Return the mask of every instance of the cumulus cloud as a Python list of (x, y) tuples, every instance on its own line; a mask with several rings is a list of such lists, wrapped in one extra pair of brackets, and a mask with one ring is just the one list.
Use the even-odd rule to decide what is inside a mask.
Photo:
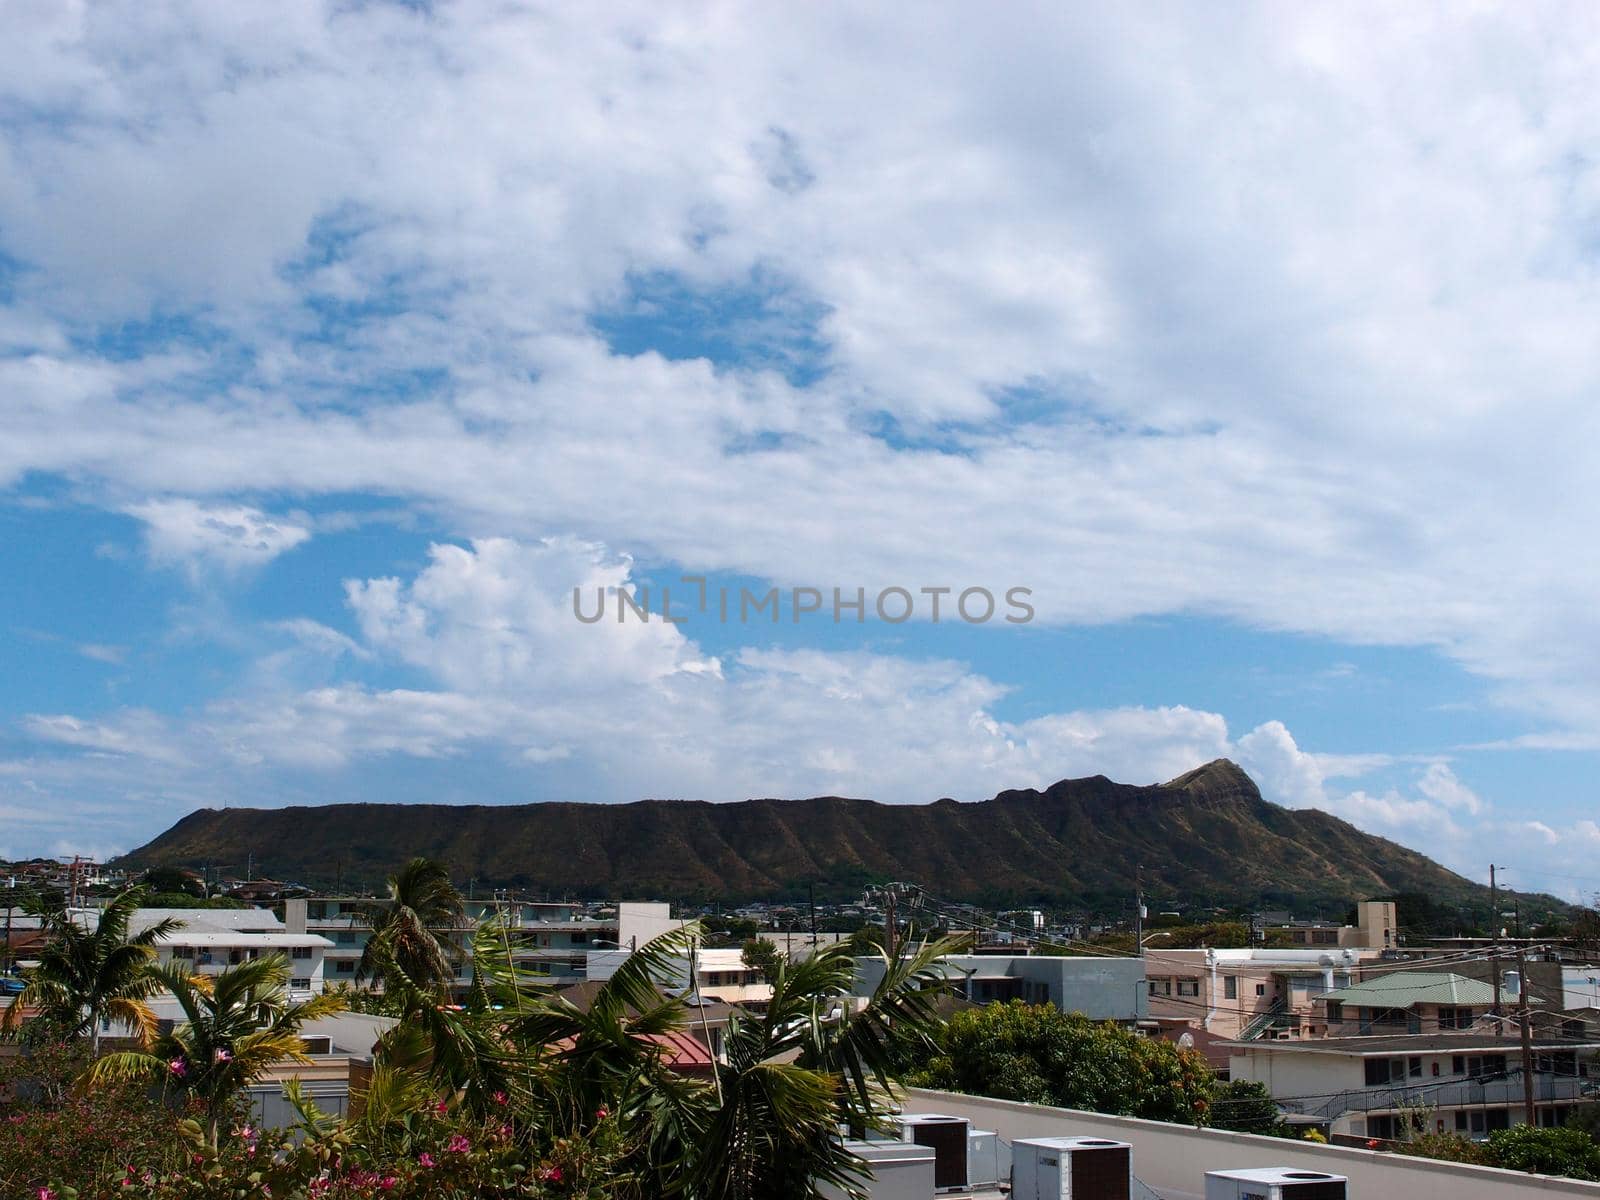
[(147, 548), (152, 559), (160, 563), (180, 566), (195, 572), (214, 569), (231, 574), (263, 565), (308, 539), (310, 531), (296, 523), (271, 516), (253, 508), (237, 505), (204, 504), (190, 499), (176, 498), (148, 501), (128, 506), (124, 511), (144, 522)]
[[(561, 625), (561, 595), (538, 584), (565, 560), (588, 586), (615, 586), (628, 567), (583, 547), (631, 547), (645, 559), (794, 583), (1031, 585), (1041, 620), (1071, 624), (1181, 611), (1357, 642), (1430, 646), (1493, 682), (1497, 699), (1551, 727), (1508, 745), (1593, 749), (1600, 732), (1598, 569), (1581, 554), (1600, 510), (1592, 463), (1600, 364), (1589, 244), (1600, 191), (1590, 10), (1300, 9), (1240, 8), (1222, 31), (1205, 15), (1013, 10), (977, 29), (965, 13), (791, 9), (761, 25), (640, 6), (608, 13), (497, 7), (154, 5), (36, 6), (9, 23), (0, 60), (0, 324), (0, 485), (58, 476), (145, 522), (149, 556), (194, 574), (243, 575), (304, 543), (312, 523), (259, 511), (248, 497), (381, 495), (451, 535), (416, 577), (351, 583), (359, 648), (478, 708), (443, 712), (416, 690), (347, 679), (181, 719), (214, 725), (264, 762), (299, 735), (331, 764), (386, 750), (376, 727), (393, 718), (434, 761), (462, 738), (514, 747), (519, 762), (553, 768), (594, 759), (619, 692), (647, 695), (658, 724), (635, 722), (596, 787), (642, 786), (626, 759), (680, 766), (679, 785), (795, 791), (866, 783), (953, 792), (1005, 774), (1109, 767), (1146, 778), (1229, 743), (1220, 717), (1168, 704), (1006, 723), (993, 716), (1006, 683), (964, 666), (750, 650), (718, 659), (665, 629), (583, 637)], [(1311, 754), (1270, 721), (1234, 748), (1291, 803), (1331, 803), (1381, 758)], [(1424, 771), (1402, 789), (1352, 792), (1371, 821), (1486, 816), (1458, 779)], [(109, 754), (124, 725), (84, 720), (33, 732)], [(759, 711), (836, 743), (762, 740), (739, 714)], [(687, 312), (668, 337), (617, 333), (618, 317)], [(284, 633), (353, 661), (355, 645), (308, 627)]]

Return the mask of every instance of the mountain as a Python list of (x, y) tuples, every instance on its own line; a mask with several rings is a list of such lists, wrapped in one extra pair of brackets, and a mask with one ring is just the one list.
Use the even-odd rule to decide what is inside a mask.
[(984, 802), (893, 805), (836, 797), (718, 803), (649, 800), (625, 804), (547, 802), (513, 806), (341, 804), (309, 808), (200, 810), (121, 860), (129, 866), (226, 864), (237, 872), (251, 856), (260, 872), (317, 885), (373, 883), (413, 854), (443, 859), (460, 879), (571, 896), (733, 900), (801, 895), (814, 883), (820, 897), (847, 898), (869, 881), (914, 880), (947, 900), (1079, 904), (1109, 912), (1125, 906), (1141, 866), (1147, 892), (1160, 903), (1231, 903), (1303, 908), (1398, 892), (1423, 893), (1438, 903), (1487, 904), (1487, 891), (1419, 854), (1320, 811), (1288, 809), (1264, 800), (1253, 781), (1231, 761), (1217, 760), (1159, 786), (1124, 786), (1102, 776), (1058, 782), (1044, 791), (1010, 789)]

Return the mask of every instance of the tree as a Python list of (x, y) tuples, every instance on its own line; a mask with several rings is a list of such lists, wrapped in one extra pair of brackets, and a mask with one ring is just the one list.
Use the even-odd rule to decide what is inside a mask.
[(68, 1039), (89, 1036), (93, 1053), (98, 1054), (102, 1027), (112, 1021), (126, 1025), (143, 1045), (154, 1035), (157, 1020), (146, 1002), (160, 987), (148, 971), (156, 956), (155, 943), (182, 927), (182, 923), (169, 917), (129, 937), (129, 923), (147, 893), (137, 886), (118, 894), (102, 909), (92, 929), (58, 899), (39, 901), (29, 907), (39, 916), (48, 940), (39, 953), (39, 964), (29, 972), (26, 987), (6, 1011), (1, 1027), (8, 1034), (15, 1032), (25, 1007), (38, 1009), (40, 1019)]
[(1211, 1125), (1216, 1128), (1251, 1133), (1277, 1135), (1286, 1135), (1286, 1127), (1277, 1104), (1272, 1098), (1265, 1084), (1257, 1080), (1232, 1080), (1217, 1089), (1211, 1103)]
[(1108, 1022), (1096, 1023), (1078, 1013), (1067, 1014), (1049, 1005), (1034, 1006), (1015, 1001), (955, 1013), (943, 1033), (937, 1053), (927, 1057), (913, 1081), (929, 1086), (1002, 1098), (1197, 1125), (1209, 1122), (1216, 1083), (1202, 1055), (1167, 1041), (1137, 1036)]
[(387, 881), (387, 898), (367, 905), (361, 913), (372, 931), (357, 967), (357, 980), (380, 978), (388, 988), (396, 968), (413, 988), (425, 993), (443, 992), (455, 978), (455, 950), (439, 938), (437, 930), (458, 926), (465, 916), (461, 895), (451, 883), (447, 867), (436, 861), (416, 856)]
[(696, 1144), (687, 1191), (710, 1200), (744, 1200), (755, 1197), (810, 1197), (821, 1182), (855, 1196), (861, 1192), (862, 1165), (846, 1151), (837, 1130), (843, 1126), (858, 1134), (881, 1125), (889, 1110), (894, 1085), (907, 1044), (930, 1044), (940, 1022), (935, 1005), (949, 987), (938, 960), (964, 947), (965, 939), (947, 937), (887, 966), (883, 978), (861, 1008), (846, 1003), (856, 976), (855, 960), (843, 946), (834, 946), (793, 964), (781, 961), (772, 977), (773, 995), (761, 1016), (733, 1019), (726, 1042), (726, 1062), (717, 1065), (717, 1101), (710, 1121)]
[(746, 967), (760, 971), (764, 979), (770, 982), (777, 974), (783, 957), (775, 943), (765, 938), (752, 938), (743, 942), (741, 958)]
[(1488, 1154), (1493, 1165), (1512, 1170), (1563, 1176), (1583, 1180), (1600, 1181), (1600, 1149), (1584, 1130), (1573, 1128), (1540, 1128), (1525, 1124), (1490, 1133), (1487, 1143)]
[(326, 993), (293, 1004), (286, 998), (291, 966), (283, 955), (270, 955), (230, 966), (215, 976), (193, 974), (185, 964), (148, 968), (150, 977), (176, 998), (185, 1013), (185, 1022), (157, 1039), (150, 1050), (110, 1054), (98, 1060), (88, 1073), (91, 1084), (130, 1080), (161, 1081), (172, 1090), (194, 1096), (205, 1104), (209, 1145), (216, 1147), (220, 1118), (240, 1091), (280, 1061), (309, 1063), (299, 1031), (310, 1021), (344, 1010), (340, 997)]

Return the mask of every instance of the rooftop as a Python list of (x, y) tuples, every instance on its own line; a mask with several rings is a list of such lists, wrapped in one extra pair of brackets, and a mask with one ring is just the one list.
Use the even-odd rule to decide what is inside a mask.
[[(1362, 1055), (1381, 1055), (1449, 1052), (1454, 1054), (1492, 1052), (1520, 1053), (1521, 1043), (1518, 1037), (1500, 1037), (1467, 1032), (1452, 1034), (1430, 1034), (1354, 1037), (1335, 1037), (1292, 1040), (1237, 1041), (1220, 1043), (1225, 1047), (1237, 1050), (1266, 1050), (1280, 1052)], [(1537, 1050), (1567, 1050), (1600, 1048), (1600, 1040), (1577, 1040), (1564, 1038), (1534, 1037), (1531, 1045)]]
[(1420, 1003), (1486, 1007), (1494, 1003), (1494, 990), (1490, 984), (1452, 973), (1407, 971), (1367, 979), (1344, 988), (1323, 993), (1319, 998), (1325, 1001), (1388, 1008), (1408, 1008)]

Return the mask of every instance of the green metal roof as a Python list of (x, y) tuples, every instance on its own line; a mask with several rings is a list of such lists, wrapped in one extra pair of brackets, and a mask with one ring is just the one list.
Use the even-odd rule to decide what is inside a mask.
[(1436, 972), (1403, 971), (1368, 979), (1342, 989), (1321, 993), (1319, 999), (1355, 1005), (1403, 1009), (1422, 1003), (1473, 1007), (1488, 1006), (1494, 1002), (1492, 985), (1452, 973)]

